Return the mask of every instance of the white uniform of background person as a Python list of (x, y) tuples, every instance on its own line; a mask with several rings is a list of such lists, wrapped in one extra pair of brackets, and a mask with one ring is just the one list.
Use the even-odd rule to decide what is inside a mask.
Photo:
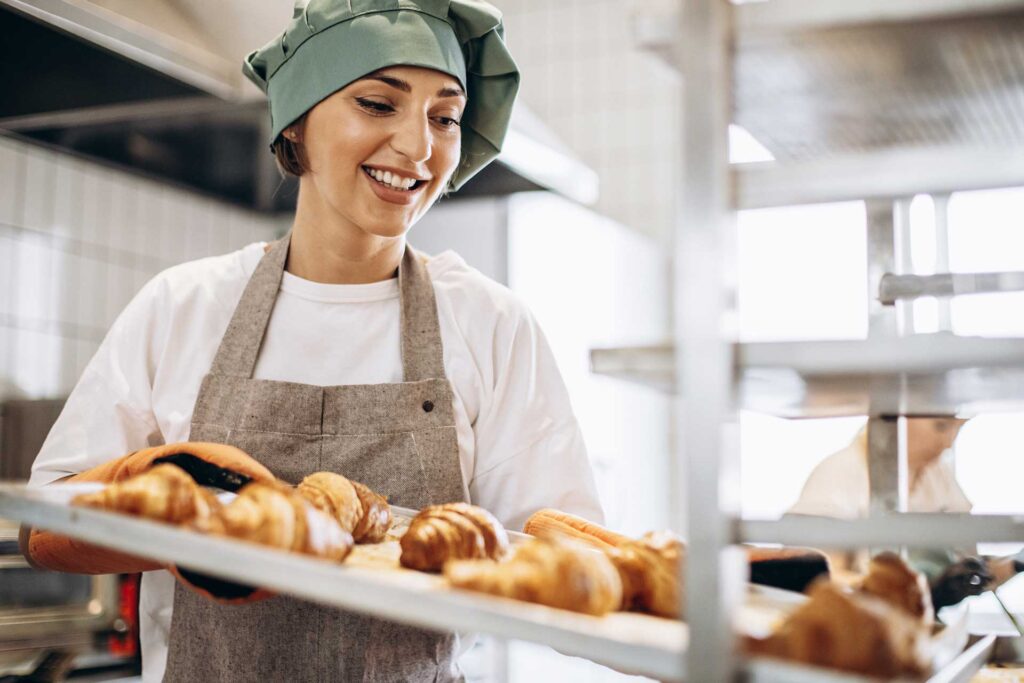
[[(823, 516), (846, 519), (864, 518), (868, 516), (870, 493), (868, 471), (866, 429), (861, 431), (847, 447), (829, 456), (815, 467), (805, 483), (798, 501), (789, 509), (789, 513)], [(951, 454), (947, 449), (938, 458), (923, 465), (908, 492), (908, 512), (941, 512), (966, 513), (971, 511), (972, 504), (956, 481)]]
[[(427, 263), (436, 294), (446, 373), (453, 388), (460, 462), (470, 501), (491, 511), (507, 528), (520, 530), (527, 516), (541, 507), (555, 507), (601, 522), (602, 516), (582, 437), (563, 382), (545, 338), (528, 310), (508, 289), (486, 278), (449, 250)], [(187, 440), (196, 396), (245, 285), (264, 252), (264, 244), (253, 244), (233, 253), (183, 264), (165, 271), (148, 283), (120, 315), (81, 377), (35, 463), (30, 484), (43, 485), (144, 447)], [(286, 271), (255, 370), (255, 378), (330, 386), (402, 382), (398, 279), (358, 285), (312, 283)], [(171, 617), (174, 580), (166, 571), (144, 573), (140, 609), (141, 635), (146, 681), (162, 679)]]

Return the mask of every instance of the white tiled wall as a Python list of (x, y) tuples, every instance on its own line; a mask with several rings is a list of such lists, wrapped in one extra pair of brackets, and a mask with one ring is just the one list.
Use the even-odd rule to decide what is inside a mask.
[(597, 211), (643, 233), (665, 240), (671, 234), (672, 206), (681, 141), (680, 132), (681, 91), (679, 77), (655, 57), (634, 47), (633, 18), (639, 12), (650, 12), (667, 4), (660, 0), (494, 0), (504, 14), (508, 44), (522, 72), (521, 98), (580, 158), (598, 173), (601, 185)]
[(163, 269), (186, 260), (227, 252), (255, 240), (271, 239), (284, 223), (189, 192), (10, 138), (0, 137), (0, 398), (61, 396), (69, 392), (116, 316), (146, 281)]

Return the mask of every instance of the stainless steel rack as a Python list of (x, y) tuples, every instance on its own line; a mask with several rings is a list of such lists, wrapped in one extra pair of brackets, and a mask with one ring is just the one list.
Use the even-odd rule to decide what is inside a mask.
[[(679, 13), (638, 17), (637, 39), (681, 73), (683, 86), (683, 166), (675, 235), (674, 336), (668, 343), (648, 347), (593, 350), (593, 371), (650, 385), (676, 394), (676, 491), (687, 492), (685, 517), (678, 521), (689, 537), (687, 580), (690, 622), (687, 673), (693, 681), (729, 681), (744, 670), (755, 680), (820, 680), (827, 675), (737, 659), (729, 626), (739, 568), (729, 549), (744, 541), (855, 547), (890, 545), (950, 546), (989, 539), (1024, 541), (1024, 519), (1013, 517), (906, 515), (905, 453), (900, 450), (901, 417), (962, 415), (1024, 407), (1024, 339), (959, 338), (951, 334), (914, 335), (906, 303), (922, 296), (946, 297), (986, 292), (1020, 291), (1021, 273), (913, 275), (903, 267), (909, 197), (921, 193), (936, 195), (937, 223), (944, 227), (946, 197), (953, 191), (1024, 186), (1024, 0), (776, 0), (735, 4), (722, 0), (679, 0)], [(867, 340), (740, 344), (730, 322), (733, 223), (738, 210), (848, 200), (867, 201), (869, 336)], [(735, 425), (739, 408), (793, 418), (869, 415), (869, 473), (872, 493), (871, 518), (854, 521), (796, 518), (773, 521), (745, 521), (739, 516)], [(772, 153), (776, 161), (729, 166), (727, 150), (728, 125), (741, 124)], [(967, 680), (991, 652), (990, 642), (977, 645), (960, 659), (960, 669), (943, 673), (950, 680)], [(940, 257), (948, 271), (948, 241), (940, 239)]]

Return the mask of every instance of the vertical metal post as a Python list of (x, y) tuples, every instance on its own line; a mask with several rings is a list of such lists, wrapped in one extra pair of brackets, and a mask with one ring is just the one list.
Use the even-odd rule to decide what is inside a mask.
[(897, 319), (896, 308), (892, 306), (884, 306), (879, 300), (879, 289), (882, 278), (886, 273), (896, 273), (895, 231), (894, 226), (894, 202), (890, 200), (874, 200), (866, 202), (867, 224), (867, 266), (868, 300), (868, 338), (889, 338), (897, 336)]
[(905, 458), (896, 455), (905, 452), (905, 444), (901, 443), (900, 419), (895, 416), (869, 417), (868, 430), (868, 469), (871, 494), (869, 512), (873, 516), (907, 511), (908, 476)]
[[(868, 336), (875, 339), (895, 337), (906, 331), (906, 320), (901, 324), (896, 307), (885, 307), (879, 301), (879, 288), (882, 276), (887, 273), (901, 273), (908, 270), (909, 253), (909, 203), (891, 200), (867, 201), (868, 260), (867, 271), (869, 294), (869, 313)], [(907, 500), (907, 478), (906, 447), (900, 437), (904, 427), (897, 417), (872, 415), (868, 419), (867, 447), (868, 473), (870, 495), (869, 512), (873, 515), (905, 511)], [(897, 227), (903, 234), (903, 239), (898, 238)], [(912, 332), (912, 315), (909, 326)]]
[[(934, 226), (936, 251), (934, 273), (941, 274), (951, 272), (950, 263), (949, 230), (948, 217), (950, 194), (933, 195), (935, 222)], [(951, 312), (951, 297), (939, 297), (938, 302), (938, 330), (947, 332), (952, 331)]]
[(686, 660), (686, 680), (707, 683), (724, 683), (733, 679), (739, 659), (733, 653), (732, 611), (741, 597), (745, 566), (736, 549), (728, 547), (735, 542), (733, 521), (738, 512), (733, 503), (739, 482), (728, 480), (737, 473), (735, 445), (724, 444), (723, 435), (732, 417), (733, 371), (732, 340), (723, 328), (731, 297), (726, 278), (730, 230), (734, 229), (729, 195), (728, 126), (731, 115), (732, 65), (731, 5), (725, 0), (684, 0), (674, 54), (683, 75), (683, 164), (674, 242), (674, 301), (678, 396), (674, 405), (677, 430), (675, 457), (685, 460), (676, 489), (686, 491), (686, 533), (689, 545), (684, 575), (690, 640)]
[[(898, 199), (893, 202), (895, 267), (894, 274), (909, 274), (914, 272), (911, 248), (912, 239), (911, 234), (910, 199)], [(915, 333), (914, 312), (914, 302), (910, 300), (900, 300), (895, 303), (895, 308), (897, 319), (897, 336), (903, 336)]]

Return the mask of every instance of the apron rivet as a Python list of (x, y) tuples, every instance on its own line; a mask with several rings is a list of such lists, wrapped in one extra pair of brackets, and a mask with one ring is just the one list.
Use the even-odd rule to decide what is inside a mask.
[(434, 405), (432, 401), (428, 400), (423, 403), (422, 407), (424, 411), (429, 413), (430, 412), (434, 409)]

